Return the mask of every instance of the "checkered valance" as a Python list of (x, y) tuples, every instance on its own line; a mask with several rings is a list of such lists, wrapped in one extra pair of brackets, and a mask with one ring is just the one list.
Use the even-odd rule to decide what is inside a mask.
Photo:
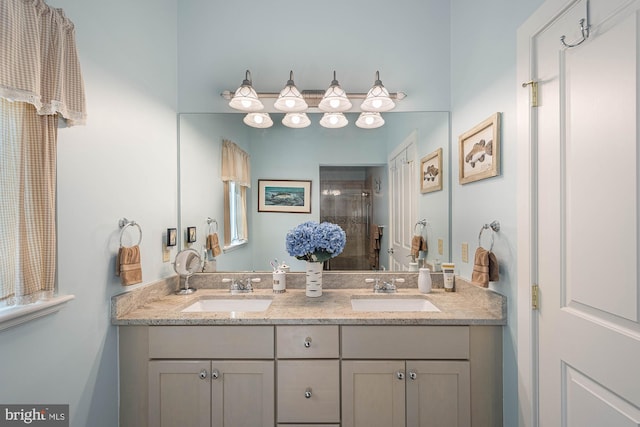
[(34, 105), (40, 115), (60, 114), (70, 126), (84, 123), (86, 119), (84, 87), (76, 48), (74, 26), (61, 9), (52, 8), (40, 0), (1, 0), (0, 8), (0, 97), (13, 101), (23, 101)]

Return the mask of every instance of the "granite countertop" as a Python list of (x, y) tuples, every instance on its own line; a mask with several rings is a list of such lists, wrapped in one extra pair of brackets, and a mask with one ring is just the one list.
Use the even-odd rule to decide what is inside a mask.
[[(171, 291), (177, 288), (177, 279), (160, 285), (119, 295), (112, 298), (112, 323), (116, 325), (267, 325), (290, 324), (414, 325), (506, 325), (506, 298), (499, 294), (458, 279), (456, 283), (456, 292), (446, 292), (441, 288), (434, 288), (431, 293), (421, 294), (416, 287), (400, 287), (395, 294), (374, 294), (369, 287), (331, 287), (323, 290), (322, 296), (315, 298), (306, 297), (304, 287), (287, 287), (286, 292), (275, 294), (270, 287), (260, 288), (249, 294), (231, 295), (227, 288), (202, 288), (190, 295), (176, 295)], [(351, 298), (423, 298), (433, 303), (441, 312), (358, 312), (351, 309)], [(183, 309), (199, 300), (209, 298), (239, 299), (256, 298), (269, 298), (273, 301), (265, 312), (212, 312), (182, 313)]]

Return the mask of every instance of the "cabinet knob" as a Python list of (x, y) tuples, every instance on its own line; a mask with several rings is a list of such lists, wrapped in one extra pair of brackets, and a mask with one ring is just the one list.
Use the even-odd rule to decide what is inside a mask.
[(396, 373), (397, 379), (402, 380), (404, 379), (404, 372), (400, 371), (399, 371)]
[(211, 374), (212, 379), (218, 379), (219, 377), (219, 371), (216, 369), (214, 369)]
[(305, 391), (304, 395), (307, 399), (311, 398), (312, 394), (312, 390), (309, 386)]
[(311, 347), (312, 338), (310, 337), (306, 337), (304, 341), (304, 347), (307, 348)]
[(204, 369), (200, 371), (199, 376), (200, 379), (206, 379), (207, 377), (207, 371)]
[(415, 380), (417, 377), (417, 373), (413, 372), (411, 372), (409, 373), (409, 377), (411, 380)]

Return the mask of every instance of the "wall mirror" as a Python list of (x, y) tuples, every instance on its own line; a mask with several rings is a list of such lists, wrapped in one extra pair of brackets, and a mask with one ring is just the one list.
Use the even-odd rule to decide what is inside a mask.
[[(369, 232), (374, 224), (382, 227), (379, 268), (390, 269), (391, 264), (387, 250), (391, 247), (390, 236), (395, 232), (396, 238), (411, 239), (413, 234), (420, 233), (427, 238), (428, 245), (427, 260), (450, 260), (450, 121), (448, 112), (392, 112), (384, 114), (386, 124), (379, 129), (368, 130), (355, 127), (357, 113), (346, 113), (350, 125), (340, 129), (325, 129), (318, 124), (320, 114), (310, 113), (311, 126), (301, 129), (287, 128), (280, 123), (281, 116), (273, 113), (274, 127), (256, 130), (242, 123), (243, 115), (236, 113), (179, 113), (178, 153), (179, 205), (179, 245), (181, 249), (192, 248), (203, 254), (208, 234), (217, 231), (222, 242), (224, 217), (223, 186), (220, 177), (222, 139), (232, 140), (251, 155), (251, 185), (247, 198), (249, 243), (215, 257), (216, 271), (268, 271), (274, 259), (290, 264), (292, 271), (304, 271), (304, 263), (288, 255), (285, 245), (285, 234), (301, 222), (327, 220), (340, 224), (346, 231), (351, 247), (345, 248), (343, 259), (335, 258), (331, 268), (335, 270), (350, 269), (370, 269), (369, 261), (360, 257), (370, 257)], [(263, 212), (258, 211), (258, 180), (278, 180), (311, 181), (311, 213)], [(393, 202), (388, 197), (394, 168), (390, 161), (395, 156), (395, 161), (410, 162), (414, 165), (412, 199), (414, 216), (389, 213), (389, 207), (407, 196), (408, 190), (401, 184)], [(421, 193), (421, 184), (424, 174), (421, 170), (421, 160), (442, 148), (442, 190)], [(185, 233), (188, 227), (196, 227), (196, 241), (188, 244)], [(413, 143), (413, 151), (402, 148)], [(426, 219), (426, 226), (415, 224)]]

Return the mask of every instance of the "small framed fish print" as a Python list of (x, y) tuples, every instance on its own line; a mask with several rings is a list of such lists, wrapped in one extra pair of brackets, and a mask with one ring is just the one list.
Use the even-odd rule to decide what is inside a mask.
[(438, 149), (422, 158), (420, 164), (420, 187), (421, 193), (427, 193), (435, 191), (442, 190), (443, 186), (442, 179), (442, 148), (438, 148)]
[(496, 113), (491, 116), (468, 131), (459, 136), (459, 181), (461, 185), (491, 177), (500, 175), (500, 113)]

